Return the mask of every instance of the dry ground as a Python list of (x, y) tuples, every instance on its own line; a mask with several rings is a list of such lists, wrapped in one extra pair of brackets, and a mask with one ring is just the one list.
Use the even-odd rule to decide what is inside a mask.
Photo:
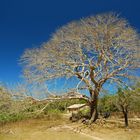
[(140, 140), (140, 121), (133, 118), (130, 122), (130, 127), (126, 129), (126, 128), (123, 127), (123, 124), (122, 120), (115, 120), (115, 121), (110, 119), (106, 120), (98, 120), (97, 123), (90, 126), (81, 124), (80, 122), (76, 123), (72, 123), (65, 119), (66, 120), (52, 120), (40, 119), (37, 119), (33, 120), (28, 120), (9, 124), (2, 126), (0, 126), (0, 140)]

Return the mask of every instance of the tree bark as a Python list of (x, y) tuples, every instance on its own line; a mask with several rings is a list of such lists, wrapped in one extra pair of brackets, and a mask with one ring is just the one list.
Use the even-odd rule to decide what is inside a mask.
[(90, 107), (90, 117), (89, 124), (90, 124), (96, 121), (98, 117), (98, 111), (97, 107), (98, 103), (98, 93), (94, 91), (90, 91), (91, 96)]
[(125, 106), (121, 105), (122, 110), (124, 117), (125, 127), (128, 127), (128, 111), (127, 106)]
[(128, 127), (128, 113), (127, 109), (124, 109), (123, 111), (125, 124), (125, 127)]

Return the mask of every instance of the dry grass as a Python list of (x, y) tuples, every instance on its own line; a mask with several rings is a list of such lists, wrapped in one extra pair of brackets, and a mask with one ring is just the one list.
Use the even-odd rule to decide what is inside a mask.
[(26, 120), (19, 122), (7, 124), (5, 126), (1, 126), (0, 129), (0, 140), (93, 140), (91, 139), (96, 140), (99, 138), (101, 140), (140, 140), (140, 125), (139, 120), (132, 120), (130, 124), (130, 127), (126, 129), (123, 126), (122, 120), (118, 120), (114, 121), (109, 119), (107, 120), (98, 120), (97, 123), (90, 126), (81, 124), (82, 123), (72, 123), (65, 119), (55, 120), (39, 119), (35, 119), (33, 120)]

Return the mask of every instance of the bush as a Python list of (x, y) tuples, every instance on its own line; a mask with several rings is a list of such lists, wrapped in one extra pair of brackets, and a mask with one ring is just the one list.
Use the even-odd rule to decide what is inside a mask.
[[(82, 100), (77, 99), (72, 99), (74, 100), (55, 101), (56, 102), (46, 103), (36, 102), (36, 104), (33, 104), (26, 100), (21, 101), (19, 100), (10, 100), (10, 104), (9, 104), (5, 102), (0, 107), (1, 107), (0, 116), (0, 123), (2, 123), (13, 122), (18, 121), (29, 118), (42, 118), (47, 117), (47, 119), (60, 119), (62, 115), (61, 114), (65, 112), (66, 112), (68, 106), (72, 105), (73, 104), (80, 103), (84, 103), (84, 101)], [(41, 110), (44, 108), (44, 109), (42, 112)], [(46, 105), (47, 103), (47, 107)]]
[(25, 114), (21, 113), (14, 113), (10, 114), (6, 113), (2, 113), (4, 114), (0, 114), (0, 124), (4, 124), (8, 122), (13, 122), (20, 121), (27, 118), (29, 117), (25, 116)]

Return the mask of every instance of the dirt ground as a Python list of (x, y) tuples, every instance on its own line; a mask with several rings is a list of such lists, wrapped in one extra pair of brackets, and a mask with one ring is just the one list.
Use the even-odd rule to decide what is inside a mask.
[(34, 120), (29, 120), (13, 123), (8, 124), (1, 126), (0, 127), (0, 140), (140, 140), (140, 120), (134, 119), (130, 120), (130, 124), (129, 128), (124, 128), (122, 120), (115, 120), (115, 121), (110, 119), (106, 120), (101, 119), (96, 122), (96, 123), (89, 126), (90, 125), (85, 125), (79, 122), (73, 123), (65, 119), (61, 120), (52, 120), (40, 119), (36, 119)]

